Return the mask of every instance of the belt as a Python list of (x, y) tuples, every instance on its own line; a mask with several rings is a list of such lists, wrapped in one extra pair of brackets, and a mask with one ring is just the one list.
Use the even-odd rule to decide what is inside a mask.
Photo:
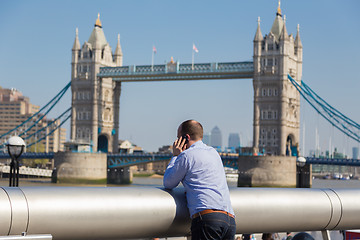
[(225, 211), (219, 210), (205, 209), (207, 210), (200, 211), (202, 212), (195, 213), (192, 217), (192, 219), (196, 218), (202, 215), (206, 215), (206, 214), (218, 212), (218, 213), (222, 213), (229, 216), (233, 218), (235, 218), (235, 216)]

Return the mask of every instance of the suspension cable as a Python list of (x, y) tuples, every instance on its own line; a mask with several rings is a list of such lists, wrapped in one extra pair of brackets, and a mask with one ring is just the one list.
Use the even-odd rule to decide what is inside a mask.
[(69, 88), (71, 86), (71, 82), (70, 82), (54, 97), (43, 107), (38, 111), (31, 116), (26, 120), (14, 128), (5, 133), (1, 135), (0, 134), (0, 139), (16, 130), (24, 125), (32, 119), (37, 116), (45, 109), (51, 104), (52, 104), (49, 110), (36, 121), (32, 126), (28, 128), (22, 134), (18, 135), (21, 136), (27, 132), (33, 127), (42, 119), (46, 116), (46, 115), (58, 102)]
[(298, 91), (301, 95), (314, 109), (317, 112), (332, 125), (349, 137), (358, 142), (360, 142), (360, 138), (359, 134), (355, 131), (350, 128), (354, 128), (358, 131), (360, 129), (360, 125), (355, 122), (341, 113), (321, 98), (308, 86), (301, 80), (301, 85), (297, 82), (288, 74), (288, 78), (293, 85)]
[(71, 114), (69, 114), (59, 125), (43, 137), (27, 145), (27, 147), (31, 147), (33, 145), (38, 143), (43, 140), (48, 136), (50, 135), (64, 124), (71, 116)]

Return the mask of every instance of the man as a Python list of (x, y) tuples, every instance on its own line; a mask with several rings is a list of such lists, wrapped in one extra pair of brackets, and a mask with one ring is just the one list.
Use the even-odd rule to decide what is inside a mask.
[(177, 138), (173, 145), (173, 156), (164, 174), (164, 186), (168, 189), (174, 189), (181, 181), (186, 190), (187, 204), (192, 219), (191, 228), (192, 240), (202, 239), (234, 239), (236, 230), (234, 212), (231, 205), (229, 191), (221, 158), (215, 149), (206, 145), (202, 142), (203, 134), (203, 129), (201, 124), (194, 120), (187, 120), (180, 125), (177, 132)]

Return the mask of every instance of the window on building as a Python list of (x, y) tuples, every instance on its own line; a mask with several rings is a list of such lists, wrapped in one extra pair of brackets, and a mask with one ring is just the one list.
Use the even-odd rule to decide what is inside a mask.
[(272, 119), (272, 111), (268, 111), (268, 116), (267, 117), (268, 119)]
[(262, 96), (266, 96), (266, 89), (264, 87), (262, 90)]
[(267, 115), (266, 117), (266, 111), (264, 111), (266, 110), (262, 111), (262, 114), (261, 119), (266, 119)]
[(272, 89), (274, 90), (274, 96), (278, 96), (278, 92), (277, 88)]
[(272, 96), (272, 89), (270, 89), (272, 88), (268, 89), (268, 96)]
[(269, 43), (268, 46), (268, 50), (273, 50), (274, 48), (273, 43)]
[(269, 58), (271, 59), (267, 59), (267, 66), (273, 66), (273, 59)]
[(274, 113), (274, 119), (278, 119), (277, 112), (277, 110), (275, 110)]

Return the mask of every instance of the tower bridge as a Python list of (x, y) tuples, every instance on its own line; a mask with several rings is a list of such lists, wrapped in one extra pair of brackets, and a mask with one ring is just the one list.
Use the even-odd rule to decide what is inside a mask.
[[(316, 110), (332, 124), (338, 124), (345, 134), (360, 142), (360, 137), (352, 127), (359, 129), (360, 125), (356, 124), (317, 96), (312, 90), (301, 81), (302, 76), (303, 48), (298, 27), (295, 37), (287, 32), (286, 23), (279, 6), (269, 34), (262, 35), (259, 18), (253, 42), (253, 61), (198, 63), (179, 63), (172, 60), (165, 64), (123, 66), (123, 55), (119, 35), (114, 53), (105, 37), (99, 15), (95, 23), (94, 28), (88, 40), (81, 47), (77, 28), (72, 49), (71, 74), (71, 88), (72, 94), (71, 109), (71, 134), (69, 144), (80, 146), (92, 146), (92, 152), (109, 153), (101, 157), (102, 161), (101, 169), (126, 167), (136, 164), (168, 159), (171, 157), (157, 154), (149, 154), (132, 156), (118, 154), (120, 99), (122, 82), (169, 81), (215, 80), (238, 79), (252, 79), (254, 92), (253, 119), (253, 140), (252, 153), (256, 155), (260, 153), (271, 157), (270, 163), (277, 162), (273, 170), (281, 169), (283, 165), (295, 169), (294, 158), (285, 158), (289, 156), (295, 156), (299, 153), (300, 125), (300, 93), (314, 107), (315, 103), (321, 106)], [(358, 166), (358, 160), (346, 160), (316, 159), (308, 158), (308, 163), (319, 164), (333, 164)], [(237, 167), (238, 158), (222, 156), (223, 161), (225, 166)], [(263, 160), (259, 158), (249, 160), (252, 171), (265, 166), (253, 164)], [(39, 158), (56, 157), (56, 154), (46, 154), (42, 156), (38, 154), (30, 155), (25, 154), (27, 158)], [(75, 162), (65, 164), (70, 165), (69, 169), (78, 160), (78, 156), (70, 157)], [(90, 156), (85, 156), (84, 162), (89, 161)], [(97, 164), (95, 157), (91, 160)], [(67, 90), (62, 90), (61, 96)]]
[[(118, 153), (120, 100), (122, 82), (157, 81), (184, 81), (218, 79), (252, 79), (254, 92), (253, 119), (253, 141), (252, 152), (255, 156), (260, 152), (267, 155), (286, 157), (280, 163), (291, 162), (291, 168), (296, 163), (286, 156), (297, 156), (300, 137), (300, 93), (293, 83), (294, 82), (301, 86), (303, 47), (300, 38), (299, 26), (295, 37), (287, 32), (286, 24), (279, 5), (270, 32), (264, 35), (261, 30), (259, 17), (253, 43), (253, 61), (239, 62), (197, 63), (181, 63), (172, 61), (161, 65), (123, 66), (123, 55), (119, 35), (114, 53), (105, 37), (99, 15), (96, 21), (89, 39), (81, 45), (77, 28), (72, 49), (71, 72), (71, 89), (72, 93), (71, 106), (71, 134), (69, 144), (84, 147), (84, 144), (92, 147), (93, 152), (109, 153), (109, 159), (105, 156), (99, 157), (104, 162), (99, 165), (99, 169), (108, 169), (102, 166), (107, 163), (114, 167), (118, 167), (125, 162), (127, 157), (111, 155)], [(76, 169), (70, 166), (78, 164), (78, 169), (90, 162), (98, 165), (100, 161), (89, 155), (83, 158), (84, 162), (80, 164), (77, 156), (63, 155), (70, 158), (74, 162), (68, 163), (70, 169)], [(289, 75), (293, 82), (287, 80)]]
[(268, 154), (285, 156), (297, 155), (300, 135), (300, 94), (287, 78), (288, 74), (301, 85), (302, 67), (302, 46), (298, 27), (295, 39), (292, 34), (288, 34), (285, 22), (279, 5), (270, 33), (262, 35), (259, 18), (253, 42), (253, 61), (242, 62), (194, 63), (181, 64), (172, 60), (162, 65), (123, 66), (123, 55), (119, 36), (114, 54), (106, 39), (99, 16), (88, 40), (81, 47), (77, 30), (72, 50), (72, 69), (71, 78), (72, 100), (71, 137), (72, 142), (85, 142), (92, 143), (93, 151), (109, 152), (116, 153), (118, 149), (119, 127), (119, 106), (122, 82), (153, 81), (172, 81), (220, 79), (252, 79), (254, 92), (253, 139), (253, 152), (258, 153), (260, 151)]

